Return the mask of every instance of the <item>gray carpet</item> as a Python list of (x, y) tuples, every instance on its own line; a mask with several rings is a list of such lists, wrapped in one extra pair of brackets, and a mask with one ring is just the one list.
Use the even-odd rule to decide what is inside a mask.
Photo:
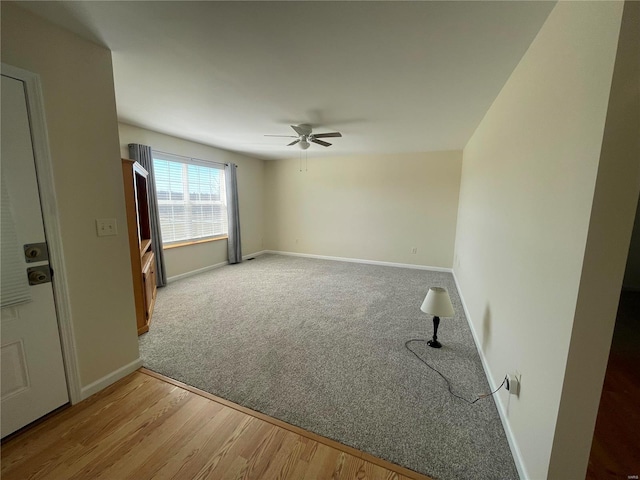
[(169, 284), (159, 291), (151, 331), (140, 337), (141, 356), (145, 367), (234, 402), (438, 479), (518, 479), (517, 471), (492, 397), (470, 405), (450, 395), (443, 380), (405, 349), (405, 340), (431, 337), (432, 319), (418, 310), (430, 285), (447, 287), (457, 316), (441, 320), (439, 336), (443, 349), (432, 349), (423, 343), (412, 344), (415, 351), (452, 381), (453, 392), (470, 399), (490, 390), (451, 274), (445, 273), (274, 255), (264, 255), (238, 265), (227, 266)]

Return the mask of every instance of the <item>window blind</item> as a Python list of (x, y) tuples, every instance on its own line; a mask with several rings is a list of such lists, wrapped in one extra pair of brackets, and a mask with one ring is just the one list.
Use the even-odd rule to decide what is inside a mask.
[(5, 307), (31, 301), (29, 288), (26, 271), (26, 265), (24, 261), (24, 255), (20, 248), (18, 242), (16, 229), (14, 221), (10, 198), (4, 184), (4, 177), (2, 177), (1, 186), (1, 238), (1, 281), (0, 306)]
[(226, 235), (228, 231), (224, 169), (206, 161), (191, 159), (153, 152), (155, 179), (161, 230), (163, 244), (188, 241)]

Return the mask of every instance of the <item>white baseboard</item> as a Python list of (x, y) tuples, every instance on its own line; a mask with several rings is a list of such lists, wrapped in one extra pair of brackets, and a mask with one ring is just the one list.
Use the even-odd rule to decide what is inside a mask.
[(227, 265), (228, 265), (228, 261), (224, 261), (219, 263), (188, 272), (181, 274), (173, 276), (167, 278), (167, 284), (171, 283), (178, 280), (189, 277)]
[(81, 400), (85, 399), (107, 387), (113, 383), (128, 375), (141, 367), (142, 367), (142, 360), (139, 358), (134, 361), (114, 371), (92, 383), (86, 386), (81, 388)]
[(409, 264), (380, 261), (361, 259), (310, 254), (280, 251), (274, 250), (266, 250), (260, 253), (266, 253), (290, 256), (311, 258), (356, 263), (376, 265), (425, 270), (441, 272), (452, 273), (452, 269), (448, 268)]
[[(493, 396), (495, 401), (503, 427), (505, 431), (512, 455), (521, 480), (526, 480), (530, 478), (524, 465), (521, 453), (507, 417), (507, 413), (501, 398), (498, 396)], [(492, 391), (496, 390), (498, 386), (493, 379), (490, 368), (482, 351), (480, 342), (463, 296), (455, 271), (452, 271), (454, 279), (467, 321), (469, 326), (487, 378)]]
[[(219, 263), (181, 274), (173, 276), (167, 278), (167, 284), (175, 281), (209, 271), (218, 268), (222, 267), (229, 264), (228, 260)], [(243, 255), (243, 261), (244, 261), (250, 258), (254, 258), (267, 252), (263, 250), (258, 252), (246, 255)]]
[[(370, 260), (310, 254), (270, 250), (264, 250), (243, 256), (243, 261), (265, 254), (272, 254), (330, 260), (347, 262), (387, 266), (442, 272), (451, 273), (453, 269), (447, 268), (410, 264)], [(167, 278), (167, 283), (171, 283), (175, 281), (228, 265), (228, 261), (222, 262), (199, 269), (173, 276)]]
[(263, 250), (251, 254), (245, 255), (243, 255), (243, 261), (262, 255), (269, 252), (267, 250)]

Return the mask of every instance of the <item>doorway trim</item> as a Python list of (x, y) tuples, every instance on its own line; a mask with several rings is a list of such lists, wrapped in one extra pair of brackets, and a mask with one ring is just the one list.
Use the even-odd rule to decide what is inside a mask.
[(23, 82), (25, 86), (26, 100), (34, 154), (37, 180), (40, 197), (40, 201), (49, 253), (49, 260), (54, 272), (54, 286), (53, 290), (68, 392), (71, 403), (76, 404), (82, 400), (80, 378), (75, 337), (73, 327), (65, 260), (60, 226), (49, 142), (42, 89), (39, 75), (1, 62), (1, 74)]

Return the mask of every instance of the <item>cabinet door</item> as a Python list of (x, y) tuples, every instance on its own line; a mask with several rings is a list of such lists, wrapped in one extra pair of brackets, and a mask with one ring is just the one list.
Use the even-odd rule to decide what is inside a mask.
[(143, 271), (143, 278), (145, 294), (145, 308), (147, 321), (149, 321), (151, 317), (155, 301), (156, 293), (155, 259), (153, 254), (150, 254), (151, 256), (147, 262), (145, 262), (145, 268)]

